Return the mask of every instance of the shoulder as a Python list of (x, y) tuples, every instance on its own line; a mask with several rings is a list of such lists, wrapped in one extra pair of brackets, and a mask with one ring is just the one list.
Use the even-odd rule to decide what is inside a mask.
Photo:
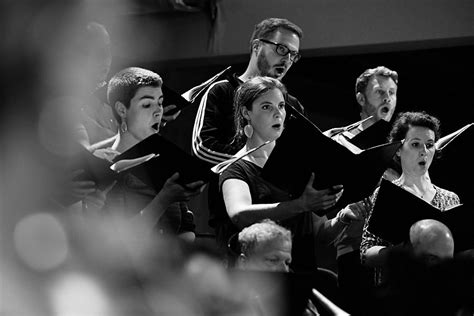
[(459, 196), (455, 193), (446, 189), (441, 188), (435, 185), (433, 185), (436, 191), (436, 194), (442, 205), (442, 206), (447, 207), (453, 206), (459, 204), (460, 204), (460, 200)]
[(217, 94), (233, 94), (235, 89), (234, 88), (230, 82), (226, 80), (222, 80), (214, 83), (209, 87), (208, 92), (208, 93), (212, 95)]
[(231, 164), (219, 177), (219, 182), (222, 184), (225, 180), (232, 179), (239, 179), (247, 182), (251, 178), (258, 174), (258, 169), (259, 167), (248, 161), (241, 159)]

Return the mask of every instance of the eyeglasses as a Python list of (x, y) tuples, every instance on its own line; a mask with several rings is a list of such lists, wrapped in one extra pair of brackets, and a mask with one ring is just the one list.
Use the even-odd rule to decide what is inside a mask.
[(296, 51), (291, 50), (286, 46), (285, 45), (274, 42), (264, 39), (259, 39), (259, 41), (269, 44), (275, 45), (275, 51), (278, 55), (283, 56), (287, 56), (285, 55), (290, 54), (290, 60), (294, 63), (296, 63), (301, 57), (301, 55)]

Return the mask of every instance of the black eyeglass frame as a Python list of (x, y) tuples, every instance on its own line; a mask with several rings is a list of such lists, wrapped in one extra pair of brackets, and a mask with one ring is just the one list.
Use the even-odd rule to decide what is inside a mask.
[(257, 39), (260, 41), (264, 43), (271, 44), (275, 46), (275, 52), (280, 56), (285, 56), (289, 54), (290, 54), (290, 60), (294, 63), (295, 63), (301, 58), (301, 54), (288, 48), (286, 45), (278, 43), (265, 39)]

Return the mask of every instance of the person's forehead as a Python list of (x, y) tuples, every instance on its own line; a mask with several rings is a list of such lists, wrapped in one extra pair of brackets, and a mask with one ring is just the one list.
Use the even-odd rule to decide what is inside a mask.
[(388, 76), (378, 75), (373, 75), (369, 80), (368, 86), (371, 87), (384, 87), (397, 88), (397, 84), (394, 82), (392, 78)]
[(277, 101), (284, 101), (284, 98), (282, 93), (280, 89), (276, 88), (274, 88), (272, 89), (267, 91), (255, 99), (253, 103), (255, 103), (257, 104), (264, 101), (274, 100), (275, 99)]
[(278, 28), (269, 36), (269, 40), (282, 44), (287, 45), (290, 49), (295, 50), (299, 50), (300, 42), (300, 40), (297, 34), (291, 31), (284, 28)]
[(145, 86), (138, 88), (133, 98), (137, 100), (143, 97), (144, 96), (151, 96), (155, 98), (158, 98), (162, 96), (163, 95), (161, 87)]
[(280, 251), (284, 251), (291, 252), (291, 241), (288, 240), (283, 238), (277, 238), (277, 239), (265, 241), (260, 243), (255, 249), (256, 250), (263, 253), (263, 252)]
[(421, 126), (417, 126), (411, 125), (408, 130), (407, 133), (407, 137), (410, 139), (415, 137), (418, 138), (425, 138), (425, 137), (429, 139), (434, 138), (434, 131), (427, 127)]

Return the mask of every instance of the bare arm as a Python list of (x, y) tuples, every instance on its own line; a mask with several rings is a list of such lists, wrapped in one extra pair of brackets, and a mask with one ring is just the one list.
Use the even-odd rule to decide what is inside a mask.
[(314, 179), (314, 174), (312, 174), (302, 195), (298, 198), (294, 200), (282, 202), (262, 204), (253, 204), (248, 184), (245, 181), (237, 179), (226, 179), (222, 185), (222, 191), (226, 208), (230, 218), (237, 227), (242, 228), (256, 222), (266, 218), (274, 220), (283, 220), (308, 211), (315, 211), (332, 207), (340, 196), (337, 194), (330, 194), (331, 189), (319, 190), (315, 190), (312, 186)]

